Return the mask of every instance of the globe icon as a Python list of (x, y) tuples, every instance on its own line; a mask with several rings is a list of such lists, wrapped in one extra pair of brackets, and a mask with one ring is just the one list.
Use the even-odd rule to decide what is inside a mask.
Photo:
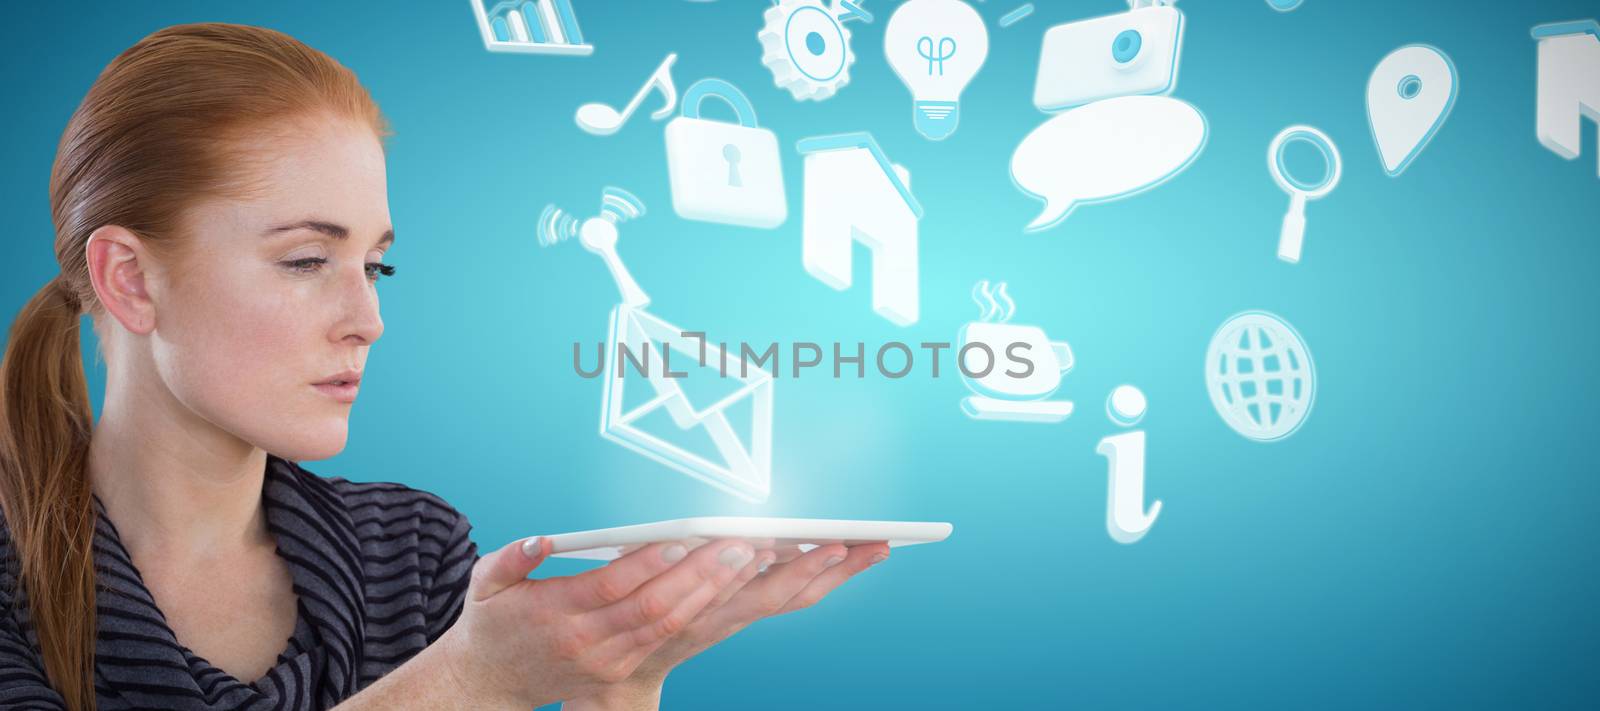
[(1315, 373), (1310, 353), (1300, 335), (1280, 317), (1263, 311), (1249, 311), (1232, 316), (1215, 333), (1208, 348), (1206, 363), (1206, 382), (1212, 404), (1225, 422), (1238, 433), (1253, 440), (1268, 441), (1281, 439), (1293, 433), (1309, 416), (1315, 392)]

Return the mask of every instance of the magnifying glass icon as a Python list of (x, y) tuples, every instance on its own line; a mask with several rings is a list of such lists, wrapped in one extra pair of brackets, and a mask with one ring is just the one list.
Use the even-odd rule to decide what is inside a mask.
[[(1296, 263), (1300, 260), (1305, 230), (1305, 210), (1307, 201), (1321, 198), (1330, 192), (1340, 180), (1342, 164), (1338, 151), (1329, 137), (1318, 129), (1309, 126), (1299, 125), (1284, 129), (1272, 141), (1268, 150), (1268, 164), (1270, 173), (1279, 187), (1291, 196), (1289, 208), (1283, 219), (1277, 256), (1288, 263)], [(1321, 152), (1327, 168), (1320, 181), (1313, 183), (1302, 182), (1290, 174), (1284, 160), (1285, 150), (1289, 144), (1296, 141), (1308, 143)]]

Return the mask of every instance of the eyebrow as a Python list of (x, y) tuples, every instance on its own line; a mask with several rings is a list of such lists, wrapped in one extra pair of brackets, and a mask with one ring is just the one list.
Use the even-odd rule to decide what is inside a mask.
[[(308, 230), (315, 231), (337, 240), (343, 240), (349, 238), (350, 230), (342, 225), (321, 220), (309, 219), (272, 227), (265, 232), (263, 236), (271, 236), (287, 232), (302, 230)], [(393, 228), (385, 231), (378, 241), (379, 245), (391, 244), (396, 240)]]

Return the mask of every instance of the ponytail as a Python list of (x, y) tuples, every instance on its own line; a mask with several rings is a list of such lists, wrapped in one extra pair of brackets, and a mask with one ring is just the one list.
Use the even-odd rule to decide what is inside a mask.
[(46, 285), (23, 308), (12, 327), (0, 370), (0, 502), (15, 559), (5, 564), (18, 566), (20, 592), (24, 593), (49, 680), (72, 711), (94, 709), (95, 577), (92, 549), (95, 519), (86, 465), (93, 418), (79, 344), (80, 299), (60, 278)]

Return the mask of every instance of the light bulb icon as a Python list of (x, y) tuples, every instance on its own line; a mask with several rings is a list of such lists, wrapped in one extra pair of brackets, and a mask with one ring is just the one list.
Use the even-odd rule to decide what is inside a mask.
[(942, 140), (954, 133), (959, 121), (959, 96), (983, 64), (987, 56), (988, 40), (986, 27), (979, 13), (962, 0), (908, 0), (897, 8), (888, 21), (884, 39), (885, 53), (892, 68), (913, 95), (913, 124), (917, 131), (930, 140)]

